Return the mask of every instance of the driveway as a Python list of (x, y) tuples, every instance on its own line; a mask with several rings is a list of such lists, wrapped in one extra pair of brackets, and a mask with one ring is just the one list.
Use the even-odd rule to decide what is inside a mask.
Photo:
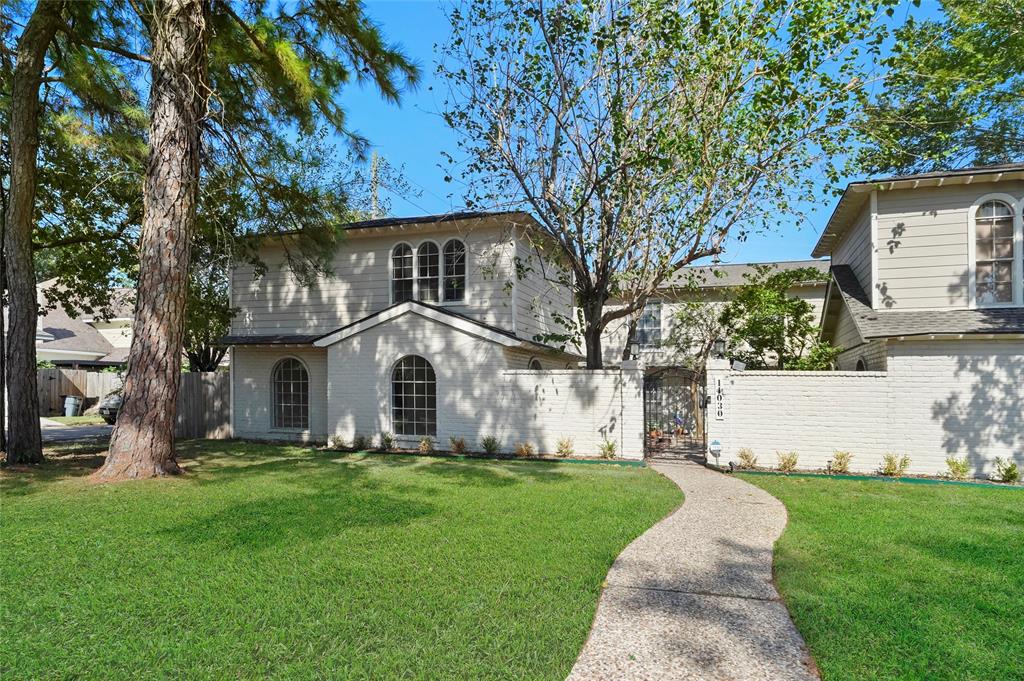
[(608, 574), (590, 636), (569, 677), (571, 681), (606, 679), (749, 679), (808, 681), (819, 678), (803, 642), (772, 582), (773, 544), (786, 525), (786, 509), (778, 500), (758, 488), (690, 461), (652, 466), (681, 487), (686, 501), (676, 512), (638, 538), (619, 555)]
[(104, 424), (96, 425), (68, 425), (41, 417), (40, 422), (43, 443), (67, 442), (83, 440), (109, 439), (113, 426)]

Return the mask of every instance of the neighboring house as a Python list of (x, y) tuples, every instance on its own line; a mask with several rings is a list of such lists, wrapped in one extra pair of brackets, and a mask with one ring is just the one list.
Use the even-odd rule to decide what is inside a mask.
[[(686, 365), (685, 351), (667, 344), (677, 323), (676, 314), (687, 302), (699, 302), (722, 307), (729, 299), (730, 293), (749, 282), (747, 276), (756, 273), (754, 264), (724, 264), (720, 265), (687, 267), (680, 271), (649, 300), (641, 314), (637, 317), (634, 341), (638, 346), (640, 357), (647, 367), (662, 367)], [(808, 281), (798, 283), (789, 290), (790, 295), (805, 300), (811, 304), (816, 319), (820, 317), (829, 278), (829, 260), (799, 260), (764, 263), (762, 264), (780, 271), (804, 268), (815, 269), (820, 275)], [(602, 352), (606, 365), (616, 365), (622, 361), (627, 340), (629, 321), (627, 317), (610, 323), (602, 335)], [(608, 307), (613, 307), (620, 303), (612, 301)]]
[(813, 252), (814, 257), (831, 256), (832, 270), (822, 327), (822, 337), (845, 349), (837, 362), (842, 370), (934, 371), (936, 381), (954, 385), (965, 380), (964, 363), (987, 362), (999, 356), (1020, 359), (1024, 352), (1024, 226), (1024, 163), (854, 182), (847, 187)]
[[(97, 314), (87, 314), (74, 317), (69, 316), (60, 305), (46, 311), (37, 321), (36, 347), (37, 361), (50, 361), (56, 365), (77, 368), (123, 366), (127, 360), (132, 338), (134, 290), (127, 288), (119, 288), (112, 291), (111, 304), (102, 316)], [(55, 284), (56, 280), (47, 280), (37, 287), (40, 305), (47, 307), (46, 290)]]
[(477, 413), (503, 370), (574, 368), (581, 357), (534, 338), (562, 331), (556, 316), (572, 314), (572, 294), (534, 251), (533, 244), (543, 237), (531, 216), (518, 212), (466, 212), (445, 215), (373, 220), (349, 224), (332, 263), (333, 276), (322, 277), (309, 288), (298, 283), (286, 265), (287, 236), (264, 239), (258, 253), (269, 269), (259, 277), (250, 265), (237, 265), (232, 274), (232, 304), (240, 309), (225, 340), (231, 347), (233, 432), (238, 437), (321, 440), (334, 436), (350, 441), (357, 435), (372, 436), (387, 430), (406, 446), (430, 435), (446, 446), (449, 436), (467, 437), (473, 446), (495, 415)]

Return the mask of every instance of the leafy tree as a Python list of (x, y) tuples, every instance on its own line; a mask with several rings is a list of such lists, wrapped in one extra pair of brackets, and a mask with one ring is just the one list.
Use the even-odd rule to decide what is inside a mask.
[(722, 304), (699, 300), (687, 300), (678, 305), (672, 316), (669, 335), (665, 342), (665, 346), (671, 349), (673, 358), (682, 366), (690, 370), (698, 378), (689, 382), (690, 400), (695, 420), (694, 428), (696, 432), (704, 432), (704, 410), (698, 407), (700, 394), (699, 379), (705, 375), (708, 360), (713, 350), (714, 341), (725, 336), (726, 331), (722, 321)]
[(877, 98), (867, 99), (859, 127), (867, 143), (856, 157), (857, 172), (920, 172), (952, 167), (1024, 161), (1024, 5), (1018, 0), (942, 0), (939, 19), (916, 20), (912, 17), (896, 31), (892, 54), (883, 62), (888, 70)]
[(720, 320), (727, 333), (732, 347), (731, 354), (752, 369), (830, 369), (841, 349), (818, 340), (818, 329), (811, 304), (788, 293), (794, 286), (803, 282), (820, 280), (822, 274), (813, 268), (801, 268), (779, 271), (769, 265), (755, 266), (754, 272), (746, 275), (747, 283), (738, 288), (721, 312)]
[[(794, 200), (810, 197), (821, 177), (836, 177), (830, 158), (845, 149), (850, 111), (862, 81), (862, 66), (876, 52), (881, 36), (874, 14), (890, 0), (799, 0), (794, 2), (654, 0), (545, 3), (541, 0), (472, 0), (449, 13), (453, 30), (439, 70), (451, 86), (444, 119), (460, 136), (461, 158), (449, 158), (463, 170), (469, 205), (527, 209), (538, 218), (543, 236), (535, 246), (565, 269), (559, 280), (574, 289), (579, 317), (561, 320), (567, 329), (559, 340), (583, 337), (589, 369), (602, 367), (601, 333), (609, 322), (635, 314), (665, 279), (695, 260), (722, 252), (724, 241), (774, 226), (779, 214), (794, 211)], [(611, 297), (625, 304), (606, 309)]]

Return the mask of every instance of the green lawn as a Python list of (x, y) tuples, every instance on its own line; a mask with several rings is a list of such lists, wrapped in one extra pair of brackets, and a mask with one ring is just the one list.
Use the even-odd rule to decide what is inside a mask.
[(825, 679), (1024, 679), (1024, 490), (757, 476), (741, 476), (785, 502), (790, 520), (775, 549), (776, 582)]
[(105, 422), (99, 414), (85, 414), (77, 416), (54, 416), (46, 417), (50, 420), (67, 425), (95, 425), (104, 424)]
[(79, 445), (74, 460), (54, 461), (33, 472), (2, 472), (0, 528), (0, 678), (283, 678), (564, 679), (586, 639), (605, 573), (621, 548), (683, 501), (677, 487), (651, 470), (616, 466), (449, 460), (406, 456), (344, 455), (297, 448), (226, 443), (183, 444), (186, 477), (95, 486), (81, 479), (100, 460)]

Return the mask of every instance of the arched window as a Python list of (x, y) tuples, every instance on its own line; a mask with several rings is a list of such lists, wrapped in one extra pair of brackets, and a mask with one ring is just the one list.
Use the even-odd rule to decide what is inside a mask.
[(989, 200), (979, 206), (975, 215), (975, 297), (978, 305), (990, 305), (1011, 304), (1014, 299), (1014, 273), (1015, 257), (1013, 209), (1006, 203), (998, 200)]
[(531, 370), (542, 370), (542, 366), (540, 361), (536, 358), (531, 358), (528, 364), (528, 368)]
[(451, 239), (443, 247), (444, 263), (444, 301), (464, 301), (466, 285), (466, 248), (462, 241)]
[(396, 435), (415, 436), (436, 436), (436, 382), (434, 370), (428, 361), (421, 357), (412, 355), (402, 358), (395, 366), (392, 375), (392, 408), (393, 430)]
[(868, 370), (867, 362), (862, 356), (856, 360), (855, 370), (859, 372), (863, 372)]
[(425, 302), (435, 303), (439, 301), (439, 276), (440, 272), (439, 259), (439, 251), (437, 245), (431, 242), (424, 242), (417, 249), (417, 274), (418, 300)]
[(408, 301), (413, 299), (414, 279), (413, 252), (408, 244), (398, 244), (393, 248), (391, 256), (392, 268), (392, 302), (396, 303)]
[(294, 358), (284, 358), (276, 364), (272, 373), (273, 427), (285, 429), (300, 429), (305, 430), (309, 428), (309, 380), (308, 373), (303, 363)]

